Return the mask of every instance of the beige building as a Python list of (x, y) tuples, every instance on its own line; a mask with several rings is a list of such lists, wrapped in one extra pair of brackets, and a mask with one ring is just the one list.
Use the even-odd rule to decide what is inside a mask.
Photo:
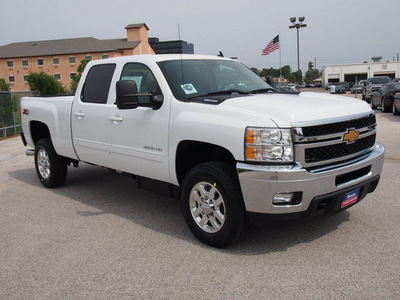
[(3, 78), (10, 86), (12, 91), (25, 91), (29, 90), (29, 86), (26, 80), (26, 76), (31, 72), (39, 72), (44, 71), (47, 75), (52, 75), (59, 81), (69, 90), (72, 79), (77, 73), (77, 69), (82, 59), (86, 58), (95, 60), (121, 56), (144, 54), (155, 54), (154, 50), (148, 41), (148, 32), (149, 28), (143, 23), (131, 24), (126, 26), (127, 34), (127, 39), (116, 39), (100, 40), (92, 37), (55, 40), (14, 43), (0, 47), (0, 78)]

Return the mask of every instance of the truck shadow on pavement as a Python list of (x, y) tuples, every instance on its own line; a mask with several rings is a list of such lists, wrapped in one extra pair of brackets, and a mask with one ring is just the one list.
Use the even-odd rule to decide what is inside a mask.
[(40, 184), (36, 176), (34, 168), (25, 169), (9, 172), (10, 176), (24, 183), (36, 187), (43, 196), (51, 199), (58, 196), (64, 197), (81, 203), (94, 209), (79, 210), (75, 213), (84, 218), (96, 218), (106, 214), (114, 214), (153, 231), (180, 239), (205, 249), (225, 252), (235, 255), (259, 255), (272, 252), (280, 252), (299, 244), (312, 242), (338, 229), (341, 224), (349, 220), (350, 213), (346, 211), (338, 214), (292, 223), (269, 223), (257, 221), (250, 222), (249, 230), (242, 241), (225, 249), (213, 249), (199, 242), (191, 233), (182, 217), (179, 200), (154, 194), (137, 188), (136, 181), (129, 176), (123, 176), (103, 168), (82, 164), (76, 169), (70, 167), (66, 183), (61, 188), (47, 189)]

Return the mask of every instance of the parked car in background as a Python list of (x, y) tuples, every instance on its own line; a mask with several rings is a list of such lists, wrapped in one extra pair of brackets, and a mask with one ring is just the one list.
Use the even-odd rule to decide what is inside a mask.
[(393, 82), (391, 83), (384, 84), (378, 89), (380, 90), (372, 92), (371, 101), (371, 108), (374, 109), (379, 106), (382, 108), (382, 112), (390, 112), (392, 109), (393, 105), (394, 95), (398, 92), (400, 92), (400, 82)]
[(296, 90), (296, 88), (295, 84), (288, 84), (288, 86), (289, 90), (294, 91)]
[(368, 78), (365, 83), (363, 87), (362, 94), (362, 99), (366, 101), (368, 103), (370, 103), (372, 92), (377, 91), (378, 91), (380, 87), (384, 84), (392, 82), (390, 78), (386, 76), (378, 76), (376, 77)]
[(336, 85), (340, 85), (345, 87), (346, 91), (349, 91), (350, 90), (350, 86), (348, 82), (344, 81), (340, 82)]
[(400, 115), (400, 93), (395, 93), (396, 94), (392, 97), (394, 97), (393, 106), (392, 104), (392, 109), (393, 115)]
[(338, 94), (344, 94), (346, 93), (346, 89), (345, 85), (344, 85), (339, 82), (340, 83), (336, 84), (336, 86), (335, 93)]
[(350, 88), (350, 92), (353, 94), (358, 93), (356, 94), (362, 93), (362, 87), (364, 87), (360, 84), (356, 84), (358, 85), (354, 85)]

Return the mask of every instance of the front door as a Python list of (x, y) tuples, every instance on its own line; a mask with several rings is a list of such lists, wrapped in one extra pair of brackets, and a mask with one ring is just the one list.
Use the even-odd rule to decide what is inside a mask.
[[(168, 143), (169, 121), (169, 106), (164, 102), (160, 109), (154, 110), (148, 107), (139, 107), (135, 109), (119, 110), (116, 105), (110, 106), (108, 112), (108, 149), (113, 167), (121, 171), (152, 178), (163, 181), (169, 181), (168, 162)], [(152, 72), (147, 66), (137, 63), (130, 63), (124, 66), (120, 80), (134, 80), (137, 85), (139, 93), (146, 93), (161, 94), (161, 90)]]

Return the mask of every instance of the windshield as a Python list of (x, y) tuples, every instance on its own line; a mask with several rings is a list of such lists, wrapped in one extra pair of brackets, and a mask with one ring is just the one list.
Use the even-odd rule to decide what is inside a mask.
[(184, 101), (188, 99), (215, 94), (247, 93), (256, 92), (262, 90), (270, 90), (273, 88), (253, 72), (238, 62), (226, 60), (199, 59), (201, 60), (177, 60), (160, 62), (159, 65), (165, 76), (175, 96), (178, 100)]
[(370, 81), (371, 84), (382, 84), (390, 82), (390, 79), (386, 77), (379, 77), (381, 78), (377, 77), (379, 78), (371, 78)]

